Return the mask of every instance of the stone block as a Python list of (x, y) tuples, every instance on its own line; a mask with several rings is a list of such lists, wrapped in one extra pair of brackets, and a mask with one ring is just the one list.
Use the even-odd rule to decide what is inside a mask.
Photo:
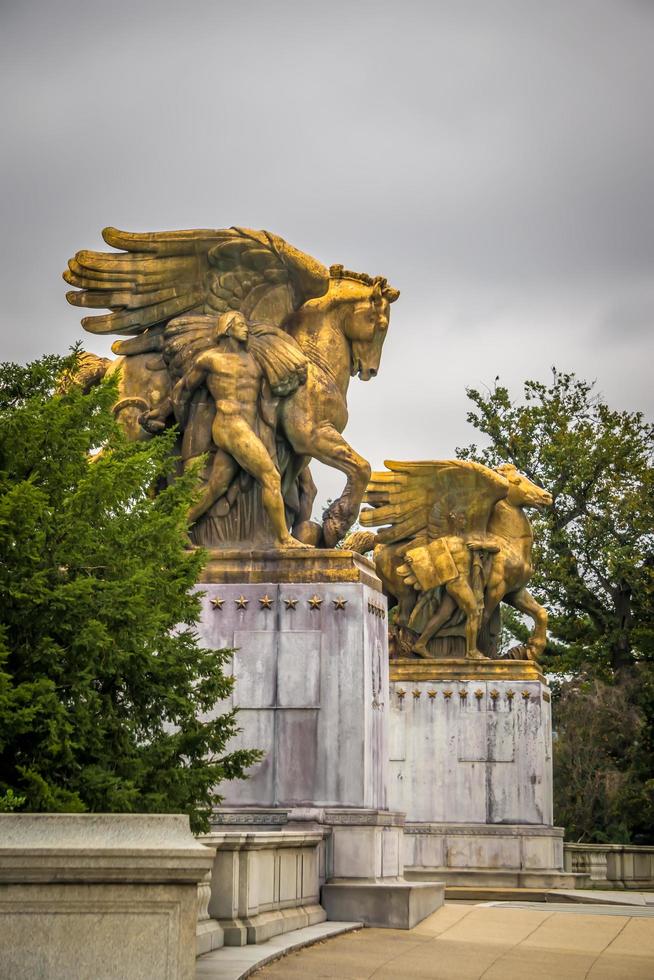
[[(198, 884), (204, 881), (213, 863), (214, 851), (199, 844), (190, 833), (188, 817), (180, 815), (100, 814), (0, 814), (0, 976), (19, 980), (33, 980), (37, 977), (59, 980), (81, 977), (108, 980), (131, 977), (141, 980), (191, 980), (195, 975), (196, 931), (198, 924)], [(210, 924), (203, 930), (219, 941), (219, 931)]]
[(322, 887), (321, 900), (329, 920), (344, 921), (359, 921), (369, 926), (398, 929), (411, 929), (444, 903), (444, 886), (442, 882), (409, 882), (367, 883), (351, 882), (328, 883)]

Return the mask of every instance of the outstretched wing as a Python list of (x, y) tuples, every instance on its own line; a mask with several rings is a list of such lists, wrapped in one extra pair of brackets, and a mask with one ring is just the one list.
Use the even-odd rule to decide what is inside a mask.
[(104, 240), (120, 252), (79, 251), (69, 262), (63, 279), (79, 290), (67, 292), (67, 301), (77, 306), (111, 310), (110, 314), (84, 317), (81, 324), (91, 333), (141, 334), (148, 329), (163, 326), (175, 317), (190, 313), (221, 313), (237, 309), (249, 319), (266, 320), (280, 327), (288, 315), (309, 299), (322, 295), (328, 288), (329, 272), (326, 267), (271, 233), (233, 227), (220, 230), (192, 230), (138, 234), (108, 228), (103, 231)]
[(492, 510), (496, 502), (508, 494), (508, 481), (501, 475), (478, 463), (458, 460), (411, 462), (384, 461), (389, 472), (374, 472), (363, 500), (372, 506), (361, 512), (360, 523), (367, 527), (381, 527), (378, 537), (379, 542), (389, 544), (422, 536), (432, 539), (450, 534), (457, 535), (485, 531)]

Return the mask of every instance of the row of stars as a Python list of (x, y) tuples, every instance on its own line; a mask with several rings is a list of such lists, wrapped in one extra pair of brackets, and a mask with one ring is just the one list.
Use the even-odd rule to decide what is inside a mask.
[[(490, 698), (494, 701), (500, 698), (500, 692), (492, 689), (489, 693)], [(474, 690), (474, 696), (477, 700), (481, 700), (484, 696), (484, 691), (480, 689)], [(401, 702), (407, 693), (404, 689), (400, 688), (396, 692), (398, 698)], [(464, 689), (457, 692), (461, 700), (467, 699), (469, 692)], [(516, 691), (508, 690), (505, 696), (510, 702), (514, 699)], [(436, 698), (438, 692), (435, 690), (427, 690), (428, 698), (432, 700)], [(445, 690), (442, 692), (444, 699), (449, 700), (454, 692), (450, 690)], [(529, 700), (531, 696), (530, 691), (524, 690), (520, 693), (524, 700)], [(422, 691), (418, 689), (412, 691), (413, 699), (420, 699)]]
[[(320, 609), (321, 605), (324, 601), (322, 597), (315, 594), (307, 600), (308, 604), (311, 609)], [(275, 600), (266, 594), (258, 599), (261, 608), (267, 609), (271, 609)], [(241, 595), (233, 601), (239, 609), (245, 609), (250, 601), (247, 597)], [(344, 610), (348, 600), (341, 596), (332, 600), (334, 608)], [(214, 609), (221, 610), (226, 600), (221, 597), (213, 597), (210, 602)], [(289, 597), (283, 600), (287, 609), (295, 610), (299, 601), (297, 598)]]

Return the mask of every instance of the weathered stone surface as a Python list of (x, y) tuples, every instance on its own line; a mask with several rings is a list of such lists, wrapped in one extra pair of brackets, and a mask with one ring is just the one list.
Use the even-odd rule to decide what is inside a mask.
[(276, 935), (324, 921), (327, 915), (320, 904), (319, 848), (323, 840), (322, 832), (299, 833), (291, 831), (238, 833), (226, 831), (202, 836), (201, 841), (216, 849), (211, 882), (211, 895), (208, 906), (208, 914), (218, 921), (223, 931), (226, 946), (237, 946), (263, 942)]
[(398, 929), (411, 929), (443, 904), (444, 886), (442, 882), (394, 882), (370, 884), (349, 881), (325, 884), (322, 889), (322, 902), (330, 920), (346, 921), (354, 916), (368, 926)]
[(552, 826), (551, 723), (549, 691), (540, 681), (472, 680), (447, 681), (391, 682), (389, 806), (407, 813), (408, 822), (483, 824), (529, 824)]
[(194, 977), (199, 884), (213, 864), (213, 851), (198, 843), (191, 835), (186, 815), (9, 814), (0, 816), (0, 976), (23, 980), (46, 977), (50, 980), (69, 980), (73, 977), (92, 977), (96, 980), (117, 980), (128, 977), (138, 980), (190, 980)]
[(410, 880), (426, 880), (437, 878), (451, 885), (463, 885), (477, 883), (510, 887), (544, 886), (555, 887), (575, 887), (575, 876), (564, 875), (562, 868), (563, 829), (549, 826), (521, 825), (444, 824), (440, 823), (411, 822), (406, 825), (404, 835), (404, 874)]
[[(552, 826), (551, 707), (549, 689), (540, 679), (526, 679), (523, 668), (519, 668), (512, 679), (474, 676), (478, 665), (470, 665), (466, 673), (439, 678), (437, 663), (429, 680), (420, 673), (411, 680), (391, 681), (389, 805), (407, 812), (404, 840), (405, 877), (415, 880), (436, 877), (452, 885), (483, 884), (511, 887), (575, 887), (575, 878), (563, 872), (563, 830)], [(492, 662), (481, 662), (486, 674)]]
[(227, 806), (291, 807), (306, 806), (386, 808), (388, 673), (385, 598), (374, 588), (359, 582), (332, 582), (305, 584), (204, 584), (203, 613), (198, 629), (207, 648), (237, 647), (228, 669), (237, 678), (231, 703), (240, 707), (239, 722), (243, 732), (232, 745), (262, 748), (266, 754), (262, 762), (253, 767), (248, 780), (231, 782), (222, 788)]

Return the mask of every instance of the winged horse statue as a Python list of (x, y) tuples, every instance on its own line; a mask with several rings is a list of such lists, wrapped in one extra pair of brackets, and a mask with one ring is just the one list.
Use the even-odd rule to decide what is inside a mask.
[[(196, 544), (267, 547), (274, 540), (261, 495), (261, 482), (283, 498), (283, 513), (297, 540), (331, 548), (353, 523), (370, 476), (370, 466), (341, 435), (347, 423), (347, 392), (351, 376), (367, 380), (377, 375), (392, 302), (400, 295), (384, 278), (351, 272), (338, 265), (328, 268), (272, 233), (235, 227), (218, 230), (190, 230), (137, 234), (106, 228), (103, 240), (118, 252), (79, 251), (69, 262), (64, 278), (74, 289), (66, 294), (71, 305), (111, 311), (82, 318), (83, 327), (91, 333), (123, 336), (111, 346), (117, 360), (86, 370), (92, 376), (119, 371), (119, 397), (113, 411), (131, 439), (151, 439), (158, 419), (163, 427), (177, 423), (175, 393), (189, 376), (194, 378), (179, 437), (180, 466), (185, 468), (200, 456), (221, 452), (211, 435), (216, 421), (244, 408), (244, 390), (256, 403), (256, 414), (247, 420), (249, 446), (241, 454), (228, 487), (191, 529)], [(321, 527), (310, 520), (315, 490), (308, 466), (312, 458), (341, 471), (347, 480), (342, 495), (326, 510)], [(239, 313), (246, 327), (232, 329), (241, 346), (216, 321), (230, 313)], [(241, 386), (240, 375), (229, 384), (224, 369), (229, 359), (205, 355), (224, 352), (249, 381)], [(201, 357), (208, 378), (204, 385), (197, 375)], [(208, 461), (203, 479), (209, 482), (212, 463)], [(259, 367), (245, 359), (251, 353)]]
[(550, 506), (553, 498), (508, 463), (494, 470), (473, 461), (445, 460), (418, 462), (386, 461), (387, 471), (374, 473), (363, 500), (371, 506), (359, 515), (362, 526), (380, 528), (377, 532), (356, 532), (346, 539), (346, 546), (362, 552), (374, 549), (374, 560), (385, 590), (396, 607), (395, 624), (409, 636), (410, 651), (421, 657), (445, 658), (456, 656), (462, 645), (466, 658), (481, 659), (486, 655), (479, 647), (480, 630), (487, 629), (501, 602), (508, 603), (534, 620), (534, 628), (526, 645), (509, 653), (516, 659), (537, 659), (545, 647), (547, 612), (526, 589), (532, 574), (533, 533), (524, 508)]

